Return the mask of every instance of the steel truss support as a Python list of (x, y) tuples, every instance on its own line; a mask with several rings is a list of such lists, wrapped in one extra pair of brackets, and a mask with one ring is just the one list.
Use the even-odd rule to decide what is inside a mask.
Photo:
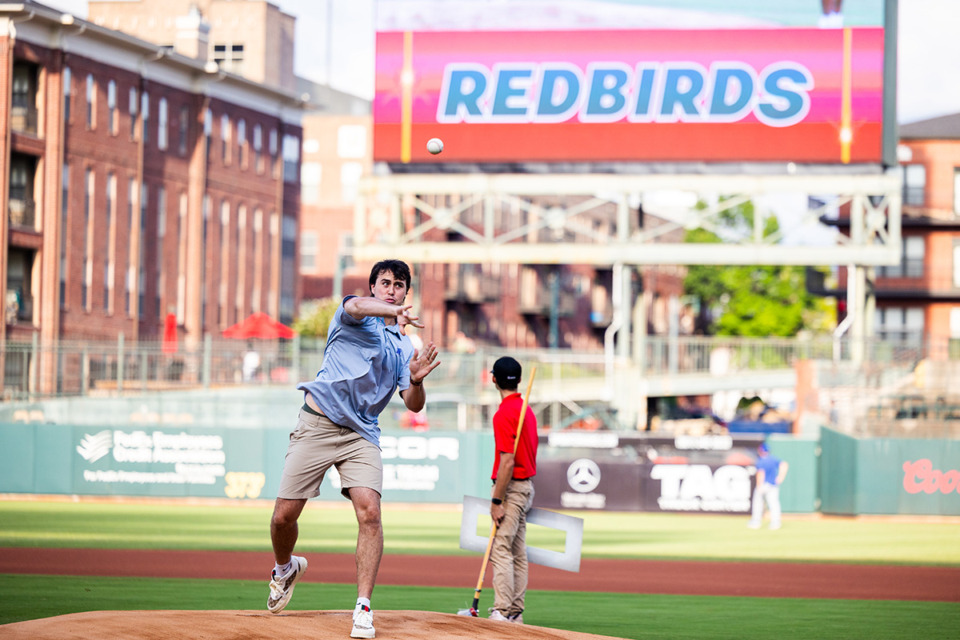
[[(865, 279), (874, 266), (899, 264), (901, 254), (901, 182), (893, 173), (749, 175), (731, 174), (474, 174), (396, 174), (368, 177), (362, 183), (356, 206), (352, 256), (358, 261), (374, 261), (388, 256), (412, 263), (485, 264), (582, 264), (614, 269), (613, 320), (605, 339), (609, 376), (615, 359), (622, 364), (643, 356), (643, 331), (630, 332), (633, 324), (641, 316), (629, 294), (630, 271), (641, 265), (743, 265), (850, 266), (857, 294), (847, 307), (853, 315), (850, 336), (859, 340), (870, 334), (871, 288)], [(694, 228), (722, 231), (716, 220), (722, 212), (764, 195), (795, 194), (831, 199), (831, 205), (849, 213), (850, 236), (839, 236), (835, 245), (784, 245), (780, 234), (764, 237), (758, 220), (752, 234), (724, 244), (682, 243), (683, 231)], [(664, 192), (691, 194), (688, 207), (661, 211), (640, 206), (652, 195)], [(803, 222), (818, 222), (827, 205), (807, 211)], [(630, 384), (630, 376), (617, 374), (614, 379)], [(636, 373), (637, 361), (626, 365)]]

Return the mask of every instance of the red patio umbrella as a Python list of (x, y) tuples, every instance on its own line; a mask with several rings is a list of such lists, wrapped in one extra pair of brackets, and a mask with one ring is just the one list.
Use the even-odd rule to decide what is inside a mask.
[(266, 339), (291, 338), (296, 334), (292, 329), (262, 312), (256, 312), (245, 319), (227, 328), (222, 335), (227, 338), (242, 339), (250, 339), (255, 338)]
[(164, 330), (162, 344), (162, 352), (166, 354), (171, 354), (176, 353), (178, 348), (177, 343), (178, 340), (176, 322), (176, 316), (172, 313), (168, 313), (165, 320)]

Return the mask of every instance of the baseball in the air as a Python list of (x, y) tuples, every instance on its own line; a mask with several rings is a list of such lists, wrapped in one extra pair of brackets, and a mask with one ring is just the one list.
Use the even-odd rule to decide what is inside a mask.
[(437, 138), (431, 138), (427, 143), (427, 149), (430, 153), (435, 155), (441, 153), (443, 149), (443, 143), (441, 139)]

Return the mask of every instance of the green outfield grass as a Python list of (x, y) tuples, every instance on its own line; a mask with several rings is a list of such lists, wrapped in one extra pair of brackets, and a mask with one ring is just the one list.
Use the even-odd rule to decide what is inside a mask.
[[(891, 640), (945, 640), (955, 637), (960, 624), (960, 608), (954, 603), (648, 595), (530, 591), (527, 596), (526, 624), (623, 638), (677, 640), (717, 640), (735, 638), (739, 640), (809, 640), (813, 638)], [(105, 610), (263, 610), (267, 591), (265, 582), (186, 579), (161, 579), (0, 575), (0, 624), (84, 611)], [(410, 610), (452, 613), (471, 604), (473, 589), (377, 586), (374, 603), (379, 610)], [(350, 609), (354, 601), (356, 586), (304, 583), (298, 586), (288, 610)]]
[[(960, 566), (960, 525), (956, 521), (802, 517), (786, 520), (781, 531), (747, 530), (745, 517), (727, 516), (591, 512), (571, 512), (584, 520), (583, 557), (868, 563)], [(264, 502), (238, 507), (219, 503), (205, 505), (68, 502), (62, 501), (37, 502), (0, 500), (0, 546), (172, 549), (271, 550), (268, 529), (272, 506)], [(460, 512), (450, 507), (432, 508), (384, 504), (386, 553), (436, 555), (473, 554), (459, 549)], [(347, 501), (333, 506), (323, 503), (309, 504), (302, 517), (298, 549), (305, 552), (354, 552), (357, 522)], [(555, 531), (532, 526), (527, 539), (531, 546), (562, 550), (562, 536)], [(481, 520), (480, 535), (487, 536), (490, 522)]]
[[(528, 624), (624, 638), (757, 640), (827, 638), (929, 640), (955, 638), (960, 625), (960, 607), (956, 603), (682, 596), (530, 591), (525, 619)], [(914, 564), (960, 566), (959, 524), (952, 520), (904, 521), (892, 519), (789, 517), (780, 531), (747, 530), (744, 517), (658, 514), (571, 512), (585, 519), (583, 557)], [(263, 502), (243, 504), (124, 503), (0, 500), (0, 547), (63, 547), (269, 551), (270, 504)], [(83, 611), (104, 610), (263, 610), (267, 583), (249, 581), (0, 575), (0, 624)], [(452, 507), (436, 507), (384, 504), (386, 553), (435, 555), (478, 554), (458, 550), (460, 513)], [(347, 502), (335, 505), (316, 503), (309, 505), (301, 519), (300, 552), (354, 552), (357, 523)], [(381, 610), (406, 609), (452, 613), (471, 604), (473, 592), (469, 585), (455, 589), (378, 585), (375, 604)], [(304, 583), (298, 587), (291, 610), (344, 609), (352, 606), (356, 585)], [(559, 549), (562, 542), (557, 533), (533, 526), (527, 538), (530, 545)], [(480, 604), (487, 607), (492, 596), (486, 589)], [(481, 521), (479, 534), (486, 535), (489, 524)]]

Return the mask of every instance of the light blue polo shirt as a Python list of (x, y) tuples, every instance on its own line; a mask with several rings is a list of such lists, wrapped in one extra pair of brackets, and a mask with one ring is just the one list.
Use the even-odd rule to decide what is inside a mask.
[(409, 364), (413, 354), (414, 348), (409, 338), (400, 333), (397, 325), (387, 326), (381, 317), (368, 317), (357, 320), (344, 310), (343, 304), (353, 296), (347, 296), (339, 306), (329, 327), (322, 367), (313, 381), (300, 383), (297, 388), (310, 393), (325, 415), (336, 424), (354, 429), (363, 437), (379, 447), (380, 429), (378, 425), (378, 417), (388, 404), (395, 391), (408, 389), (410, 382)]

